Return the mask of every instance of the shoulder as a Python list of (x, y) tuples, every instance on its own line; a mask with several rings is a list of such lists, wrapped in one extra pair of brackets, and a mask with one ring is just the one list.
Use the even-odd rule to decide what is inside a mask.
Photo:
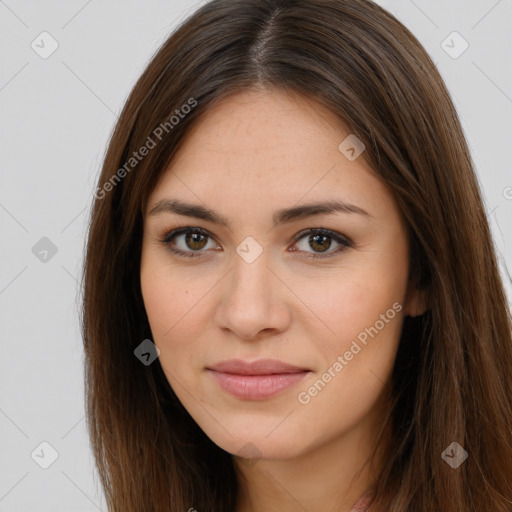
[(369, 491), (368, 491), (359, 498), (359, 499), (353, 507), (351, 511), (352, 512), (366, 512), (368, 506), (371, 500), (372, 495), (373, 493)]

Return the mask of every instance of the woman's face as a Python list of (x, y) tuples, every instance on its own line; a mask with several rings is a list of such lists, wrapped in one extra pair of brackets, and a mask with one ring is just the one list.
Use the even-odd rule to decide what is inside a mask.
[[(288, 459), (332, 443), (350, 432), (363, 432), (363, 425), (379, 426), (376, 412), (390, 378), (405, 313), (414, 314), (414, 294), (407, 295), (408, 255), (407, 231), (391, 193), (374, 175), (350, 139), (339, 147), (349, 134), (335, 116), (318, 102), (282, 92), (253, 90), (230, 97), (209, 110), (191, 132), (149, 199), (145, 217), (140, 278), (143, 297), (154, 341), (160, 352), (159, 361), (174, 392), (200, 427), (218, 445), (230, 453), (272, 459)], [(329, 213), (311, 205), (330, 202), (345, 203), (346, 207)], [(188, 232), (169, 234), (177, 228), (188, 228)]]

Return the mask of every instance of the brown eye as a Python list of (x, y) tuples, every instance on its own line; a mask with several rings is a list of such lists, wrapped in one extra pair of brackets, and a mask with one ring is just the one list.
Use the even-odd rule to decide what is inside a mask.
[[(326, 258), (334, 255), (354, 245), (351, 240), (335, 232), (322, 228), (311, 228), (300, 234), (295, 245), (299, 245), (299, 251), (307, 253), (305, 257), (314, 258)], [(333, 243), (339, 245), (333, 250), (328, 250), (332, 247)], [(297, 242), (305, 238), (305, 243), (301, 241), (302, 247)]]
[[(311, 228), (302, 232), (296, 237), (296, 241), (292, 250), (304, 253), (306, 258), (327, 258), (333, 256), (346, 249), (355, 246), (349, 238), (330, 230), (322, 228)], [(160, 240), (171, 252), (180, 256), (191, 258), (207, 256), (207, 245), (210, 240), (213, 246), (209, 248), (215, 249), (218, 247), (209, 233), (202, 228), (184, 227), (169, 232)], [(303, 238), (306, 242), (300, 242), (304, 247), (295, 248)], [(333, 250), (330, 250), (333, 244), (337, 244)]]
[(194, 232), (190, 232), (185, 234), (185, 243), (187, 247), (193, 250), (199, 250), (205, 247), (207, 240), (207, 236), (199, 233)]
[(309, 238), (309, 243), (311, 247), (315, 250), (320, 252), (324, 252), (328, 250), (331, 245), (331, 241), (329, 236), (321, 234), (317, 234)]
[(208, 232), (200, 228), (189, 228), (187, 227), (174, 230), (166, 234), (161, 241), (172, 252), (181, 256), (190, 257), (201, 257), (208, 251), (204, 250), (211, 238)]

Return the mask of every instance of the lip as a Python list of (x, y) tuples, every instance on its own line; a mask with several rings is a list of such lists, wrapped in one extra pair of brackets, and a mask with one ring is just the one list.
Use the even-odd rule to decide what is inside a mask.
[(273, 359), (263, 359), (250, 362), (237, 359), (231, 359), (207, 368), (208, 372), (212, 375), (223, 390), (238, 398), (249, 400), (263, 400), (276, 395), (288, 389), (302, 380), (310, 370)]

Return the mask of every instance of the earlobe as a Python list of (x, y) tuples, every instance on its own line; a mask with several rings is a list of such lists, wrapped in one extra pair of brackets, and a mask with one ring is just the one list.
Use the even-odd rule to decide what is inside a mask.
[(428, 308), (426, 307), (425, 296), (424, 292), (417, 288), (408, 291), (406, 299), (406, 304), (404, 312), (406, 316), (415, 317), (420, 316), (424, 314)]

